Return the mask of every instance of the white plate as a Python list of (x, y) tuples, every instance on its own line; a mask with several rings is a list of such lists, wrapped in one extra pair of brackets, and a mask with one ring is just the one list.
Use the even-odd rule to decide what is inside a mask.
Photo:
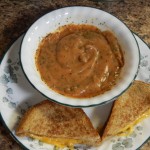
[[(32, 87), (26, 78), (21, 68), (19, 58), (19, 54), (20, 46), (23, 36), (21, 36), (9, 49), (5, 55), (1, 63), (0, 70), (0, 106), (1, 114), (3, 122), (17, 142), (26, 149), (35, 150), (53, 150), (55, 146), (42, 143), (37, 140), (35, 140), (28, 138), (20, 138), (15, 135), (15, 130), (22, 115), (28, 107), (33, 105), (45, 99), (39, 92)], [(138, 148), (149, 138), (150, 134), (150, 117), (149, 117), (137, 125), (134, 130), (133, 134), (127, 137), (116, 137), (102, 143), (102, 145), (97, 148), (90, 148), (88, 149), (109, 150), (134, 150)], [(140, 47), (141, 53), (141, 62), (140, 69), (138, 74), (137, 79), (147, 82), (150, 82), (150, 50), (146, 44), (136, 36), (135, 36), (137, 40)], [(103, 126), (108, 116), (111, 109), (112, 103), (101, 106), (94, 107), (88, 108), (83, 108), (93, 123), (94, 127), (101, 125)]]

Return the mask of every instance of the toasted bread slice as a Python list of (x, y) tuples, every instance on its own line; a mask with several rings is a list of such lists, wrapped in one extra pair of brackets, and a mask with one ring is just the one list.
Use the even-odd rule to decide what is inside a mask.
[(150, 116), (150, 84), (145, 83), (141, 81), (134, 81), (134, 82), (128, 90), (117, 99), (114, 103), (110, 117), (108, 121), (102, 137), (102, 140), (111, 136), (117, 136), (115, 135), (122, 136), (126, 136), (132, 133), (133, 129), (134, 126), (145, 118), (149, 116)]
[(23, 117), (15, 133), (19, 136), (27, 136), (35, 138), (47, 143), (55, 145), (60, 147), (71, 146), (75, 145), (76, 144), (84, 144), (94, 146), (100, 145), (99, 144), (101, 140), (100, 137), (98, 133), (94, 128), (88, 117), (86, 115), (82, 109), (78, 108), (73, 108), (60, 105), (55, 103), (48, 100), (46, 100), (34, 106), (27, 111)]

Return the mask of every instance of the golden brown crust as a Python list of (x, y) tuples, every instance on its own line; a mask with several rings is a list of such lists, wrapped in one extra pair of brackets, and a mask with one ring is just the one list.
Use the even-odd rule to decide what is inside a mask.
[(86, 115), (82, 109), (78, 108), (72, 108), (60, 105), (55, 103), (48, 100), (46, 100), (34, 106), (27, 111), (21, 121), (15, 133), (19, 136), (26, 136), (30, 134), (35, 134), (35, 135), (48, 137), (55, 138), (64, 138), (77, 139), (81, 139), (86, 144), (94, 145), (98, 145), (100, 142), (100, 137), (98, 133), (94, 128), (88, 117)]
[(108, 137), (111, 136), (115, 136), (118, 132), (121, 129), (125, 127), (133, 122), (145, 112), (149, 110), (150, 108), (150, 84), (142, 82), (143, 81), (134, 81), (130, 88), (115, 101), (114, 104), (111, 114), (106, 127), (103, 134), (102, 139), (103, 140)]

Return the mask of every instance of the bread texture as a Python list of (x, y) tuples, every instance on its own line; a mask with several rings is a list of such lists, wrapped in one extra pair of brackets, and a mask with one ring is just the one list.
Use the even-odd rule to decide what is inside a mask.
[(119, 97), (114, 103), (111, 114), (108, 121), (102, 137), (102, 141), (103, 140), (111, 136), (115, 136), (120, 130), (124, 128), (128, 125), (131, 124), (143, 114), (149, 110), (150, 110), (150, 84), (142, 82), (143, 81), (134, 81), (133, 83), (126, 92)]
[(80, 143), (75, 143), (78, 144), (84, 144), (94, 146), (100, 145), (99, 144), (101, 140), (100, 137), (98, 133), (94, 128), (90, 120), (82, 109), (78, 108), (73, 108), (65, 106), (52, 102), (48, 100), (44, 100), (44, 101), (32, 107), (28, 110), (27, 111), (21, 120), (19, 125), (17, 129), (16, 130), (16, 135), (21, 136), (28, 136), (32, 135), (51, 138), (51, 139), (55, 138), (64, 139), (72, 139), (80, 141)]

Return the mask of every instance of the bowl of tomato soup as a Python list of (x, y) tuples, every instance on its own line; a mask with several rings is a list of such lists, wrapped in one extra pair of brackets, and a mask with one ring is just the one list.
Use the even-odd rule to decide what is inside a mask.
[(104, 11), (95, 8), (74, 6), (76, 7), (68, 7), (59, 9), (46, 14), (37, 20), (29, 29), (25, 35), (21, 47), (20, 57), (23, 70), (31, 84), (40, 92), (50, 99), (62, 104), (75, 107), (87, 107), (105, 104), (115, 99), (125, 91), (131, 84), (135, 78), (139, 67), (139, 49), (133, 34), (126, 25), (114, 16)]

